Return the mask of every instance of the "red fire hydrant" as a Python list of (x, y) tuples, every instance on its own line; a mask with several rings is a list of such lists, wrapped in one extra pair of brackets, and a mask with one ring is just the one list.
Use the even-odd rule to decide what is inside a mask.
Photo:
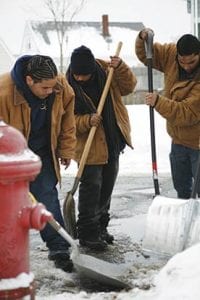
[(34, 277), (29, 268), (29, 229), (34, 228), (38, 230), (43, 229), (47, 221), (51, 219), (52, 215), (48, 212), (42, 204), (32, 204), (29, 197), (29, 182), (34, 180), (36, 176), (40, 171), (41, 167), (41, 161), (27, 146), (26, 140), (19, 131), (0, 120), (0, 299), (21, 299), (26, 295), (30, 295), (34, 300)]

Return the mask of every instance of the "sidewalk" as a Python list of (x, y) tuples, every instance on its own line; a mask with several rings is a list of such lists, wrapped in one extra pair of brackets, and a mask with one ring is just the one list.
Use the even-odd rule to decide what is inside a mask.
[[(111, 206), (111, 218), (109, 230), (115, 237), (115, 241), (113, 245), (109, 245), (108, 250), (102, 253), (87, 252), (87, 254), (92, 255), (100, 259), (115, 263), (123, 263), (128, 266), (127, 279), (132, 285), (137, 286), (141, 289), (146, 289), (150, 287), (153, 275), (167, 262), (154, 257), (146, 258), (142, 252), (142, 242), (145, 226), (145, 219), (154, 194), (153, 182), (151, 176), (145, 175), (139, 176), (119, 176), (117, 180), (113, 194)], [(100, 284), (87, 280), (80, 279), (75, 272), (69, 274), (55, 268), (52, 262), (48, 261), (47, 256), (47, 250), (41, 240), (38, 232), (32, 231), (30, 239), (31, 251), (30, 250), (31, 271), (34, 273), (37, 286), (37, 297), (46, 297), (68, 292), (75, 294), (83, 290), (88, 293), (94, 292), (101, 292), (105, 291), (105, 287)], [(169, 175), (163, 175), (160, 179), (161, 193), (165, 196), (173, 196), (173, 192)], [(71, 189), (74, 177), (67, 176), (63, 178), (63, 185), (60, 191), (61, 206), (67, 191)], [(111, 293), (113, 290), (106, 287), (106, 291)], [(84, 249), (80, 249), (81, 253), (86, 253)]]

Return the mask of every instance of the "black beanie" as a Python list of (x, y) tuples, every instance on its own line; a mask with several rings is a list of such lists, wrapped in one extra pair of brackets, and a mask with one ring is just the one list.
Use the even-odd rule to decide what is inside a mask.
[(196, 36), (189, 34), (185, 34), (178, 40), (177, 45), (177, 53), (182, 56), (185, 56), (193, 54), (199, 54), (200, 52), (200, 42)]
[(78, 75), (85, 75), (92, 74), (95, 70), (95, 65), (96, 65), (94, 56), (91, 51), (90, 49), (83, 45), (73, 50), (71, 57), (70, 65), (72, 73)]

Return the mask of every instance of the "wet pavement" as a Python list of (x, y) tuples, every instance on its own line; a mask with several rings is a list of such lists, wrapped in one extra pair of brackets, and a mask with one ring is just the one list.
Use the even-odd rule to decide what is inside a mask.
[[(110, 233), (114, 235), (115, 239), (114, 243), (108, 246), (108, 249), (100, 253), (86, 250), (80, 247), (81, 253), (90, 255), (105, 261), (115, 264), (124, 264), (126, 268), (123, 278), (130, 286), (145, 290), (150, 288), (152, 284), (152, 278), (166, 262), (167, 258), (160, 257), (153, 255), (149, 255), (142, 250), (142, 240), (144, 233), (146, 216), (154, 195), (153, 181), (150, 175), (122, 176), (119, 175), (114, 189), (111, 206), (111, 219), (109, 227)], [(69, 291), (74, 294), (82, 290), (88, 292), (115, 291), (118, 289), (104, 285), (86, 278), (80, 278), (76, 272), (69, 274), (65, 273), (60, 270), (54, 268), (53, 263), (48, 261), (47, 256), (47, 250), (41, 240), (38, 232), (32, 231), (30, 239), (30, 256), (31, 270), (34, 274), (37, 287), (37, 294), (46, 296), (58, 292)], [(176, 197), (172, 185), (170, 175), (159, 175), (159, 180), (161, 195), (168, 197)], [(63, 177), (63, 184), (60, 192), (61, 206), (66, 194), (72, 187), (74, 178), (69, 176)]]

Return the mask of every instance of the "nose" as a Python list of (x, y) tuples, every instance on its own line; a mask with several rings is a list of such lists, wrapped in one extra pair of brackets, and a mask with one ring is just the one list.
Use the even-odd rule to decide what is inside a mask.
[(77, 75), (76, 78), (77, 81), (83, 81), (83, 78), (85, 78), (81, 75)]
[(48, 88), (47, 91), (47, 93), (48, 95), (52, 93), (53, 91), (53, 89), (52, 88)]
[(193, 70), (192, 69), (190, 66), (184, 66), (185, 71), (189, 73)]

